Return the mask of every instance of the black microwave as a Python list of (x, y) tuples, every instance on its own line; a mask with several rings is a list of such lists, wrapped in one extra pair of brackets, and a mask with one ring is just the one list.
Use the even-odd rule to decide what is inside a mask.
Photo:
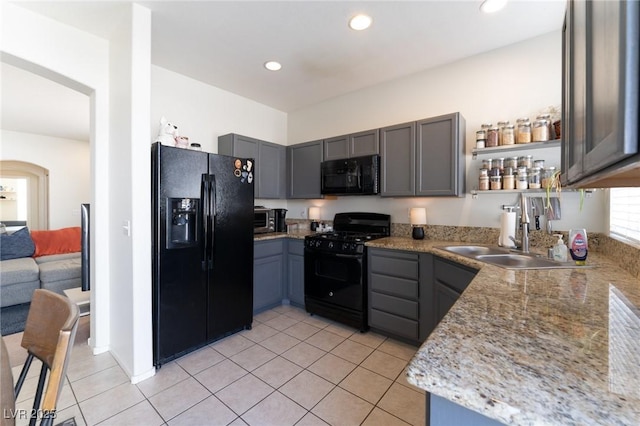
[(324, 161), (321, 165), (321, 194), (326, 195), (373, 195), (379, 193), (379, 179), (380, 155), (376, 155)]

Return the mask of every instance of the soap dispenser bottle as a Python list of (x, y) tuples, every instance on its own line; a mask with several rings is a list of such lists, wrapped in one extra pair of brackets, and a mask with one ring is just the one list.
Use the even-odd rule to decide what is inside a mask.
[(568, 256), (568, 248), (564, 242), (562, 234), (554, 234), (558, 239), (556, 243), (553, 248), (553, 260), (560, 262), (567, 262)]

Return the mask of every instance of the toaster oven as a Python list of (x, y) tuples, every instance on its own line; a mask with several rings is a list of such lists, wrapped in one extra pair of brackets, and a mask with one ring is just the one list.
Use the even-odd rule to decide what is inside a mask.
[(255, 206), (254, 209), (254, 234), (264, 233), (275, 232), (275, 211), (272, 209), (266, 208), (262, 206)]

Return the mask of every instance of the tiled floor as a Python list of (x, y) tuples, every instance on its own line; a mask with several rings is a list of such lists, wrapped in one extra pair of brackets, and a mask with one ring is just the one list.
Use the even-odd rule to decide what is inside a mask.
[[(252, 330), (240, 332), (162, 366), (155, 376), (136, 385), (130, 383), (127, 376), (108, 352), (94, 357), (86, 343), (88, 332), (88, 317), (82, 318), (62, 395), (58, 405), (58, 422), (74, 416), (78, 425), (278, 425), (425, 425), (425, 393), (407, 383), (404, 370), (417, 348), (371, 333), (364, 333), (316, 316), (310, 316), (301, 309), (283, 305), (255, 316)], [(16, 379), (26, 355), (19, 346), (21, 334), (5, 336)], [(18, 408), (29, 409), (39, 370), (35, 364), (18, 401)]]

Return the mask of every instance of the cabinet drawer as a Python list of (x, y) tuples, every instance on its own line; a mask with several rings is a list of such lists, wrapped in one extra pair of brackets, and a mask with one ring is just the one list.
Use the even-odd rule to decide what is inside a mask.
[(272, 241), (258, 242), (254, 243), (254, 258), (257, 259), (259, 258), (283, 254), (283, 240), (276, 240)]
[(411, 319), (418, 320), (419, 316), (419, 307), (417, 302), (378, 293), (372, 291), (371, 296), (371, 308), (394, 314)]
[(384, 256), (380, 255), (376, 252), (372, 252), (370, 260), (370, 270), (375, 273), (380, 273), (403, 278), (415, 279), (419, 279), (419, 268), (418, 255), (398, 252), (388, 256), (386, 251)]
[(419, 337), (418, 332), (418, 322), (380, 311), (374, 309), (370, 309), (369, 324), (371, 327), (383, 330), (399, 336), (414, 340), (418, 340)]
[(287, 241), (287, 251), (291, 254), (296, 254), (302, 256), (304, 256), (304, 242), (300, 240), (291, 240), (291, 239)]
[(370, 281), (369, 285), (371, 290), (412, 299), (417, 299), (419, 295), (419, 285), (417, 281), (373, 273), (370, 273)]
[(457, 264), (450, 263), (449, 261), (439, 258), (434, 258), (434, 276), (436, 281), (443, 283), (461, 293), (463, 292), (476, 275), (477, 271)]

